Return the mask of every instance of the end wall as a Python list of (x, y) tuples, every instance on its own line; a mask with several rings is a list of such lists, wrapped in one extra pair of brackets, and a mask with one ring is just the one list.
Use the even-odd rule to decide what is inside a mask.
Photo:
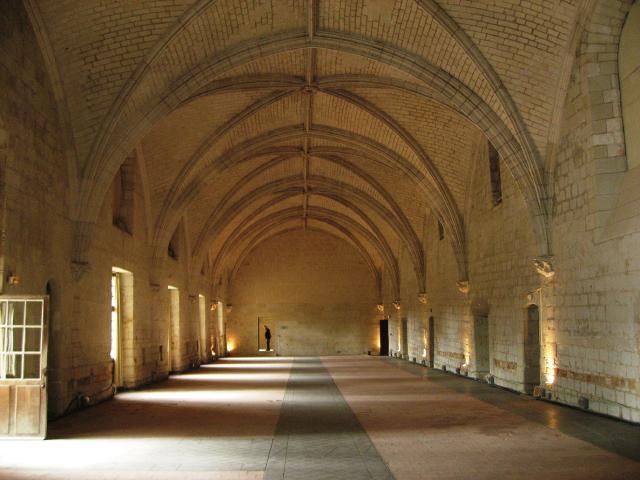
[[(325, 355), (366, 353), (368, 349), (377, 349), (378, 323), (375, 307), (376, 303), (375, 282), (367, 265), (355, 249), (344, 241), (325, 233), (310, 230), (286, 233), (272, 238), (257, 247), (245, 260), (231, 286), (231, 299), (233, 309), (229, 317), (228, 340), (232, 355), (256, 355), (258, 351), (258, 334), (264, 343), (262, 323), (267, 322), (272, 332), (272, 346), (279, 355)], [(258, 317), (262, 320), (259, 328)]]

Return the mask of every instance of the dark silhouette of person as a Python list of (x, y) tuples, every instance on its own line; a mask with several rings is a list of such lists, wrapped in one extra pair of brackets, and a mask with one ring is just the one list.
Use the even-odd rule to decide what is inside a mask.
[(268, 326), (264, 325), (265, 331), (264, 335), (266, 340), (266, 350), (269, 351), (270, 351), (270, 344), (271, 336), (271, 332)]

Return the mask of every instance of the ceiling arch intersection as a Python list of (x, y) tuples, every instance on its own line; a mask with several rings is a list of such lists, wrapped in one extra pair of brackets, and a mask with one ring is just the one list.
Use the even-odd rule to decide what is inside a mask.
[[(303, 148), (285, 147), (286, 153), (272, 148), (282, 141), (293, 139), (303, 141), (309, 138), (318, 138), (346, 144), (348, 152), (364, 158), (381, 160), (396, 168), (400, 168), (416, 185), (420, 185), (423, 192), (448, 227), (451, 223), (450, 216), (442, 205), (446, 201), (435, 193), (426, 174), (399, 155), (388, 148), (370, 139), (356, 137), (353, 133), (316, 125), (312, 130), (306, 130), (301, 126), (293, 126), (265, 134), (237, 145), (232, 151), (221, 155), (210, 163), (204, 175), (195, 177), (188, 187), (184, 187), (171, 207), (170, 201), (165, 202), (164, 210), (168, 218), (159, 220), (157, 233), (164, 236), (164, 241), (168, 241), (173, 228), (183, 213), (195, 199), (200, 189), (204, 187), (209, 179), (217, 175), (222, 176), (225, 170), (239, 163), (247, 161), (256, 156), (268, 153), (292, 154), (299, 155), (304, 154)], [(344, 151), (339, 147), (329, 148), (323, 147), (324, 152), (317, 152), (312, 147), (305, 155), (316, 155), (320, 153), (339, 155)], [(462, 235), (451, 235), (455, 251), (462, 251)], [(459, 264), (464, 266), (464, 258), (459, 258)], [(456, 217), (455, 222), (461, 223), (460, 219)], [(461, 231), (461, 225), (457, 231)]]
[[(319, 156), (312, 154), (311, 156), (327, 163), (344, 168), (356, 178), (360, 179), (386, 202), (385, 206), (357, 187), (345, 182), (346, 178), (339, 180), (325, 178), (321, 176), (308, 174), (306, 181), (302, 175), (285, 178), (246, 193), (243, 198), (236, 201), (239, 209), (249, 204), (256, 199), (261, 192), (269, 193), (278, 188), (284, 189), (288, 186), (299, 188), (303, 193), (311, 194), (319, 192), (315, 188), (320, 187), (326, 189), (321, 193), (332, 194), (344, 192), (356, 197), (363, 205), (372, 205), (384, 221), (392, 221), (395, 231), (401, 232), (404, 242), (412, 256), (418, 284), (421, 288), (425, 289), (426, 277), (423, 247), (414, 230), (399, 204), (395, 200), (389, 191), (381, 183), (352, 163), (336, 155)], [(299, 152), (277, 157), (259, 165), (249, 173), (238, 180), (234, 186), (227, 192), (212, 211), (193, 243), (194, 264), (199, 264), (198, 254), (202, 255), (210, 241), (211, 232), (217, 231), (225, 222), (227, 209), (235, 210), (230, 204), (232, 199), (244, 186), (265, 175), (269, 169), (274, 169), (290, 158), (301, 155)], [(314, 188), (313, 192), (308, 190)]]

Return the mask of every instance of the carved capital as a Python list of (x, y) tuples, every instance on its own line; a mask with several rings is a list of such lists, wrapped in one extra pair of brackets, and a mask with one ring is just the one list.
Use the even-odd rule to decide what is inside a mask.
[(459, 291), (465, 295), (469, 293), (470, 289), (469, 281), (467, 280), (463, 280), (455, 282)]
[(551, 256), (542, 256), (533, 259), (534, 265), (538, 273), (548, 279), (552, 278), (555, 274), (554, 266), (553, 265)]
[(377, 310), (381, 313), (384, 312), (384, 304), (382, 303), (378, 303), (376, 306)]
[(400, 310), (401, 306), (400, 300), (395, 300), (393, 303), (393, 305), (396, 310)]
[(422, 304), (427, 304), (428, 300), (428, 296), (426, 292), (421, 292), (417, 294), (418, 301)]

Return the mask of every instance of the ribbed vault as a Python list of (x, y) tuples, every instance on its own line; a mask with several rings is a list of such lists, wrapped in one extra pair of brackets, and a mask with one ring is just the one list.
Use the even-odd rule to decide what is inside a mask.
[[(541, 154), (546, 148), (545, 116), (553, 115), (557, 79), (535, 77), (546, 89), (531, 86), (530, 107), (522, 109), (523, 85), (528, 85), (533, 58), (540, 59), (540, 71), (560, 64), (580, 10), (567, 7), (562, 18), (550, 20), (549, 29), (558, 33), (557, 50), (526, 58), (512, 55), (512, 44), (496, 45), (470, 20), (478, 10), (458, 2), (419, 0), (352, 2), (345, 0), (248, 1), (242, 9), (232, 0), (175, 0), (155, 27), (143, 35), (132, 26), (147, 28), (142, 14), (157, 7), (155, 0), (140, 1), (137, 9), (122, 5), (115, 26), (121, 37), (139, 48), (110, 72), (111, 83), (104, 83), (93, 64), (117, 49), (95, 14), (94, 0), (78, 8), (72, 0), (28, 2), (31, 15), (43, 26), (42, 43), (50, 38), (49, 55), (65, 73), (57, 92), (81, 91), (84, 104), (70, 97), (61, 117), (67, 127), (77, 173), (74, 262), (85, 264), (96, 219), (118, 167), (134, 150), (145, 166), (151, 243), (155, 260), (162, 261), (176, 228), (184, 223), (194, 272), (205, 262), (216, 277), (230, 277), (251, 248), (280, 231), (295, 228), (320, 228), (349, 241), (365, 256), (374, 276), (389, 274), (396, 289), (399, 282), (398, 252), (407, 250), (419, 290), (427, 291), (422, 235), (427, 216), (436, 217), (442, 224), (457, 261), (459, 280), (466, 280), (465, 209), (473, 160), (491, 143), (499, 153), (506, 174), (512, 175), (528, 208), (540, 255), (550, 255), (547, 198)], [(91, 43), (70, 27), (69, 18), (96, 23), (94, 34), (102, 37), (98, 51), (91, 51)], [(504, 23), (508, 10), (495, 6), (490, 14)], [(538, 38), (528, 40), (525, 49), (549, 47)], [(83, 44), (88, 56), (68, 44), (73, 41)], [(513, 59), (507, 68), (501, 60), (510, 54)]]

